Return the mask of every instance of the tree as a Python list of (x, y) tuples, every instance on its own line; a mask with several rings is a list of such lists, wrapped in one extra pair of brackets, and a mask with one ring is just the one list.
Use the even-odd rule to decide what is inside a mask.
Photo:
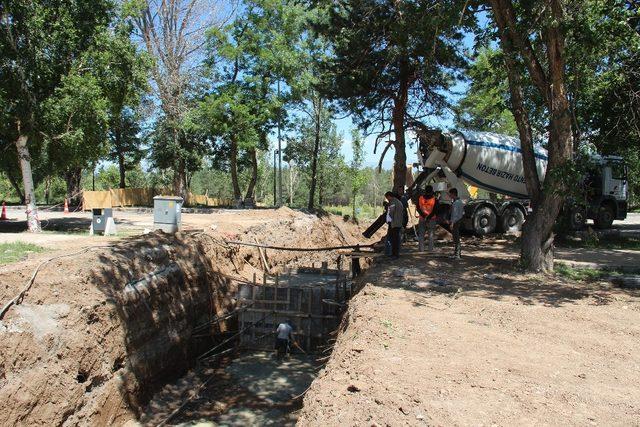
[(118, 163), (119, 173), (119, 188), (126, 188), (126, 172), (136, 167), (144, 155), (141, 145), (141, 128), (139, 124), (141, 118), (137, 109), (144, 93), (148, 88), (148, 73), (151, 65), (148, 57), (139, 51), (131, 39), (132, 25), (119, 19), (115, 24), (113, 29), (103, 34), (97, 41), (92, 57), (93, 68), (104, 95), (107, 100), (109, 152), (109, 159)]
[[(125, 5), (125, 10), (134, 22), (137, 32), (147, 52), (153, 59), (151, 74), (154, 84), (152, 89), (160, 104), (162, 116), (159, 120), (161, 138), (157, 139), (154, 147), (164, 152), (155, 156), (164, 159), (164, 163), (171, 166), (174, 172), (173, 190), (176, 195), (186, 197), (188, 165), (197, 153), (189, 150), (197, 145), (188, 140), (189, 135), (185, 132), (186, 118), (190, 109), (190, 102), (193, 98), (192, 92), (199, 76), (197, 70), (203, 47), (206, 41), (206, 32), (223, 26), (233, 13), (228, 7), (228, 2), (216, 0), (128, 0)], [(171, 157), (165, 156), (169, 151), (173, 153)]]
[[(297, 1), (247, 0), (242, 3), (244, 13), (222, 31), (211, 31), (210, 36), (208, 64), (214, 64), (218, 58), (218, 67), (213, 69), (223, 80), (216, 92), (234, 93), (227, 100), (225, 108), (243, 116), (242, 121), (253, 126), (253, 130), (244, 129), (238, 133), (227, 133), (228, 149), (236, 199), (241, 200), (237, 180), (237, 157), (244, 154), (248, 157), (248, 165), (252, 170), (245, 197), (251, 200), (255, 195), (255, 189), (258, 179), (258, 163), (259, 151), (268, 149), (268, 135), (271, 130), (281, 123), (285, 115), (284, 107), (290, 96), (290, 91), (283, 84), (281, 89), (280, 81), (289, 79), (295, 74), (292, 70), (298, 67), (298, 54), (296, 50), (301, 35), (304, 10)], [(252, 130), (258, 134), (256, 139), (251, 134)], [(242, 139), (241, 134), (249, 138)]]
[(43, 137), (46, 143), (49, 164), (52, 169), (63, 172), (67, 185), (67, 196), (69, 203), (78, 205), (81, 199), (81, 183), (82, 169), (88, 164), (94, 164), (107, 153), (106, 139), (108, 122), (107, 107), (108, 102), (103, 96), (99, 83), (94, 76), (82, 70), (87, 63), (81, 59), (68, 76), (64, 76), (59, 87), (55, 90), (54, 94), (43, 103), (44, 111)]
[(322, 206), (325, 201), (325, 195), (336, 193), (347, 178), (346, 173), (346, 166), (340, 149), (344, 142), (342, 135), (338, 132), (330, 114), (325, 111), (321, 118), (319, 136), (316, 130), (316, 122), (307, 120), (303, 115), (294, 120), (294, 134), (288, 137), (284, 155), (285, 161), (294, 163), (306, 179), (309, 190), (315, 180), (318, 191), (314, 195), (314, 200), (310, 200), (307, 196), (307, 206)]
[(463, 30), (473, 24), (473, 15), (463, 13), (468, 1), (428, 1), (327, 0), (318, 2), (327, 9), (326, 17), (322, 14), (316, 27), (330, 42), (332, 55), (324, 65), (329, 76), (324, 83), (324, 94), (337, 99), (344, 110), (354, 113), (358, 122), (365, 130), (378, 132), (377, 144), (393, 134), (394, 138), (388, 141), (382, 157), (391, 145), (394, 149), (394, 190), (400, 193), (404, 192), (406, 173), (405, 126), (408, 119), (416, 119), (442, 111), (448, 103), (442, 92), (450, 87), (458, 69), (465, 63), (461, 51)]
[[(521, 254), (521, 261), (526, 268), (533, 271), (553, 271), (553, 226), (562, 206), (565, 187), (563, 180), (563, 170), (571, 164), (573, 142), (571, 113), (565, 83), (565, 38), (562, 25), (565, 21), (562, 0), (548, 0), (537, 2), (519, 2), (517, 10), (511, 0), (490, 0), (492, 14), (498, 30), (501, 47), (504, 53), (510, 91), (511, 105), (520, 137), (525, 178), (528, 192), (532, 200), (533, 212), (528, 217), (523, 228)], [(520, 64), (525, 67), (534, 86), (544, 101), (549, 119), (547, 148), (548, 152), (547, 172), (542, 184), (537, 173), (530, 119), (523, 100), (523, 87)], [(541, 21), (541, 28), (533, 26)]]
[(509, 95), (506, 71), (503, 66), (503, 56), (501, 51), (487, 47), (480, 50), (473, 63), (467, 70), (467, 75), (470, 81), (469, 89), (454, 108), (455, 116), (455, 128), (469, 129), (513, 135), (517, 133), (517, 128), (512, 114), (509, 108)]
[(575, 1), (568, 4), (570, 18), (567, 24), (567, 84), (572, 113), (574, 136), (577, 145), (593, 144), (601, 154), (623, 155), (629, 168), (630, 203), (637, 205), (640, 201), (640, 165), (638, 154), (640, 143), (640, 61), (640, 10), (627, 1), (602, 2), (595, 0), (587, 0), (580, 2)]
[(353, 129), (351, 133), (351, 139), (353, 158), (350, 167), (349, 173), (351, 181), (352, 213), (354, 219), (356, 219), (356, 203), (358, 194), (366, 183), (366, 176), (363, 170), (362, 171), (364, 156), (364, 151), (363, 146), (364, 142), (359, 131), (357, 129)]
[(29, 231), (36, 232), (40, 230), (35, 197), (35, 189), (32, 168), (32, 148), (36, 148), (42, 138), (43, 120), (47, 113), (44, 109), (48, 99), (55, 94), (63, 79), (70, 71), (77, 58), (90, 48), (96, 35), (105, 29), (110, 19), (112, 4), (109, 0), (98, 0), (90, 2), (75, 0), (63, 0), (54, 2), (7, 0), (0, 7), (0, 92), (5, 100), (2, 104), (3, 116), (8, 118), (7, 132), (2, 138), (14, 142), (21, 169)]
[(257, 178), (257, 171), (258, 167), (256, 151), (261, 137), (261, 127), (263, 119), (261, 115), (260, 97), (256, 98), (255, 94), (250, 87), (230, 83), (217, 89), (213, 94), (207, 96), (201, 103), (198, 109), (198, 117), (195, 121), (204, 127), (203, 131), (211, 138), (219, 140), (214, 152), (223, 163), (228, 162), (228, 168), (230, 172), (234, 199), (239, 206), (242, 201), (242, 191), (240, 187), (238, 168), (240, 150), (244, 150), (248, 155), (248, 161), (252, 169), (252, 176), (247, 189), (247, 196), (252, 198)]

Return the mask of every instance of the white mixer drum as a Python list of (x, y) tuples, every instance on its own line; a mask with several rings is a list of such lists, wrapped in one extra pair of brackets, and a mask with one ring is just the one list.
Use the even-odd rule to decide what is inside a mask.
[[(488, 191), (507, 195), (519, 198), (528, 198), (522, 163), (522, 152), (519, 139), (488, 132), (463, 131), (452, 135), (450, 150), (446, 160), (449, 167), (471, 184)], [(537, 145), (534, 150), (539, 178), (543, 180), (547, 165), (547, 151), (543, 148)], [(464, 136), (464, 143), (461, 142)]]

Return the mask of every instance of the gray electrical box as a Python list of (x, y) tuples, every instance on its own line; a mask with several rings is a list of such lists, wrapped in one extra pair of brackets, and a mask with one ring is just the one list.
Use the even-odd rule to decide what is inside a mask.
[(183, 200), (181, 197), (171, 196), (154, 196), (154, 229), (159, 229), (168, 233), (174, 233), (179, 230), (181, 222), (181, 209), (183, 204)]
[(90, 230), (90, 234), (101, 233), (105, 235), (115, 234), (116, 232), (115, 223), (113, 217), (113, 212), (112, 208), (93, 208), (92, 211), (92, 222)]

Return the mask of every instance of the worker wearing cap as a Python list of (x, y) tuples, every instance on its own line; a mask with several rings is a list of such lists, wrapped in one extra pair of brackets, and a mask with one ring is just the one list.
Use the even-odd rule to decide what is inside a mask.
[(424, 252), (424, 239), (426, 231), (428, 230), (428, 249), (431, 253), (434, 249), (434, 238), (436, 222), (436, 210), (437, 200), (434, 194), (433, 187), (428, 185), (418, 199), (417, 213), (419, 217), (418, 228), (418, 235), (419, 251)]

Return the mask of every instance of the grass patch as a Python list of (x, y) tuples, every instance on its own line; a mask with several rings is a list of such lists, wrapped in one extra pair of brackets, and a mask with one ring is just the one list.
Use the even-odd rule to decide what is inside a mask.
[(616, 270), (585, 268), (576, 268), (563, 263), (557, 263), (555, 266), (554, 271), (556, 275), (560, 276), (573, 281), (597, 281), (616, 276), (621, 274), (621, 272)]
[(640, 251), (640, 238), (636, 237), (616, 236), (599, 236), (594, 234), (592, 235), (578, 239), (572, 239), (565, 237), (561, 237), (558, 242), (560, 246), (572, 248), (607, 249), (622, 249)]
[(31, 243), (14, 242), (12, 243), (0, 243), (0, 265), (11, 263), (22, 259), (31, 253), (37, 253), (44, 252), (46, 249)]

